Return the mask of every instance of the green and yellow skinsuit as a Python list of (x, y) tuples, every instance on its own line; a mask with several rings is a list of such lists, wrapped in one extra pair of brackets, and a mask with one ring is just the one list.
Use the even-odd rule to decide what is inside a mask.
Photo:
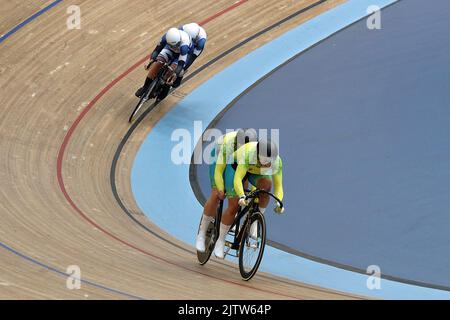
[[(233, 163), (233, 154), (236, 150), (236, 143), (237, 131), (233, 131), (225, 134), (218, 138), (215, 148), (212, 150), (211, 155), (212, 158), (216, 158), (216, 160), (211, 163), (209, 167), (209, 172), (211, 188), (216, 188), (220, 191), (224, 191), (223, 184), (223, 174), (224, 170), (218, 173), (216, 169), (217, 165), (216, 164), (220, 161), (226, 163), (228, 157), (228, 163)], [(217, 188), (218, 184), (223, 187)], [(215, 175), (220, 174), (220, 176)]]
[(257, 152), (257, 142), (249, 142), (241, 147), (233, 153), (233, 160), (232, 162), (223, 155), (222, 159), (220, 153), (217, 162), (214, 176), (216, 188), (220, 191), (225, 191), (228, 198), (240, 197), (245, 196), (243, 182), (247, 178), (252, 186), (257, 186), (260, 179), (267, 179), (273, 181), (274, 195), (281, 200), (283, 199), (282, 174), (282, 160), (278, 155), (270, 167), (262, 167), (258, 161)]

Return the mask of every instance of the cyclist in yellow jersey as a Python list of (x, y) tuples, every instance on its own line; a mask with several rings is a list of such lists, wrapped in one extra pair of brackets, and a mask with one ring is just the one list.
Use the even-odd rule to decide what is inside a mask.
[[(196, 249), (201, 252), (205, 252), (205, 238), (207, 229), (209, 224), (215, 216), (219, 201), (225, 199), (225, 192), (223, 180), (224, 170), (227, 163), (233, 163), (233, 153), (241, 146), (250, 141), (256, 141), (256, 131), (252, 129), (246, 130), (239, 129), (239, 130), (228, 133), (218, 138), (215, 148), (213, 148), (210, 155), (212, 162), (209, 167), (210, 182), (212, 190), (211, 194), (205, 204), (198, 235), (196, 241)], [(224, 164), (223, 170), (219, 171), (215, 168), (219, 167), (219, 164)]]
[[(272, 187), (272, 180), (274, 188), (274, 194), (281, 202), (283, 198), (282, 173), (282, 160), (278, 153), (278, 149), (275, 143), (268, 140), (261, 140), (258, 142), (251, 142), (238, 149), (235, 154), (235, 158), (237, 163), (236, 171), (233, 182), (235, 192), (239, 199), (239, 203), (242, 207), (246, 205), (245, 195), (242, 180), (247, 174), (250, 183), (260, 189), (270, 191)], [(259, 201), (259, 206), (263, 211), (267, 206), (270, 196), (261, 194)], [(283, 209), (279, 207), (277, 202), (275, 209), (276, 213), (280, 213)]]
[[(219, 236), (215, 246), (214, 253), (216, 257), (223, 258), (224, 252), (225, 238), (234, 219), (239, 207), (247, 205), (247, 201), (245, 197), (243, 182), (247, 180), (254, 186), (260, 189), (270, 191), (272, 187), (272, 181), (274, 186), (274, 195), (281, 200), (283, 199), (282, 174), (282, 161), (278, 154), (278, 149), (277, 145), (269, 140), (262, 139), (257, 142), (250, 142), (244, 145), (233, 153), (233, 157), (234, 163), (225, 165), (218, 162), (216, 166), (216, 184), (219, 191), (225, 190), (229, 205), (222, 217)], [(267, 195), (261, 194), (259, 198), (259, 204), (260, 210), (263, 214), (270, 199)], [(276, 213), (281, 214), (284, 212), (284, 208), (279, 207), (278, 202), (274, 209)], [(258, 232), (252, 227), (250, 233), (255, 234)], [(224, 180), (219, 178), (225, 169)]]

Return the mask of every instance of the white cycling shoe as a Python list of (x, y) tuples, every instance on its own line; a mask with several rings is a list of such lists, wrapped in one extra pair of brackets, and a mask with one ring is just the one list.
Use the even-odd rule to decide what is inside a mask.
[(225, 241), (220, 239), (218, 239), (215, 245), (214, 251), (214, 255), (218, 258), (220, 259), (224, 259), (224, 255)]
[(206, 251), (205, 244), (205, 237), (200, 235), (197, 235), (196, 243), (196, 247), (197, 251), (202, 252), (202, 253)]

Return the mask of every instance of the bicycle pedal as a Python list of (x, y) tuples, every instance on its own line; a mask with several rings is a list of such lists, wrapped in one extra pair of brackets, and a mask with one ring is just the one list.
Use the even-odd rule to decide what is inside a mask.
[(228, 247), (226, 249), (225, 247), (224, 253), (224, 257), (228, 256), (232, 256), (233, 257), (238, 258), (238, 252), (236, 252), (236, 254), (231, 253), (232, 248)]

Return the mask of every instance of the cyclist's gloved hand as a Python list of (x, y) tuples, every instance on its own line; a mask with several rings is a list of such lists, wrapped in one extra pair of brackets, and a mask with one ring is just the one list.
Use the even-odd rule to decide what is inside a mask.
[(284, 207), (280, 207), (278, 203), (274, 208), (274, 212), (278, 214), (283, 214), (284, 212)]
[(243, 196), (239, 198), (239, 200), (238, 204), (242, 207), (244, 207), (248, 205), (248, 201), (245, 196)]

